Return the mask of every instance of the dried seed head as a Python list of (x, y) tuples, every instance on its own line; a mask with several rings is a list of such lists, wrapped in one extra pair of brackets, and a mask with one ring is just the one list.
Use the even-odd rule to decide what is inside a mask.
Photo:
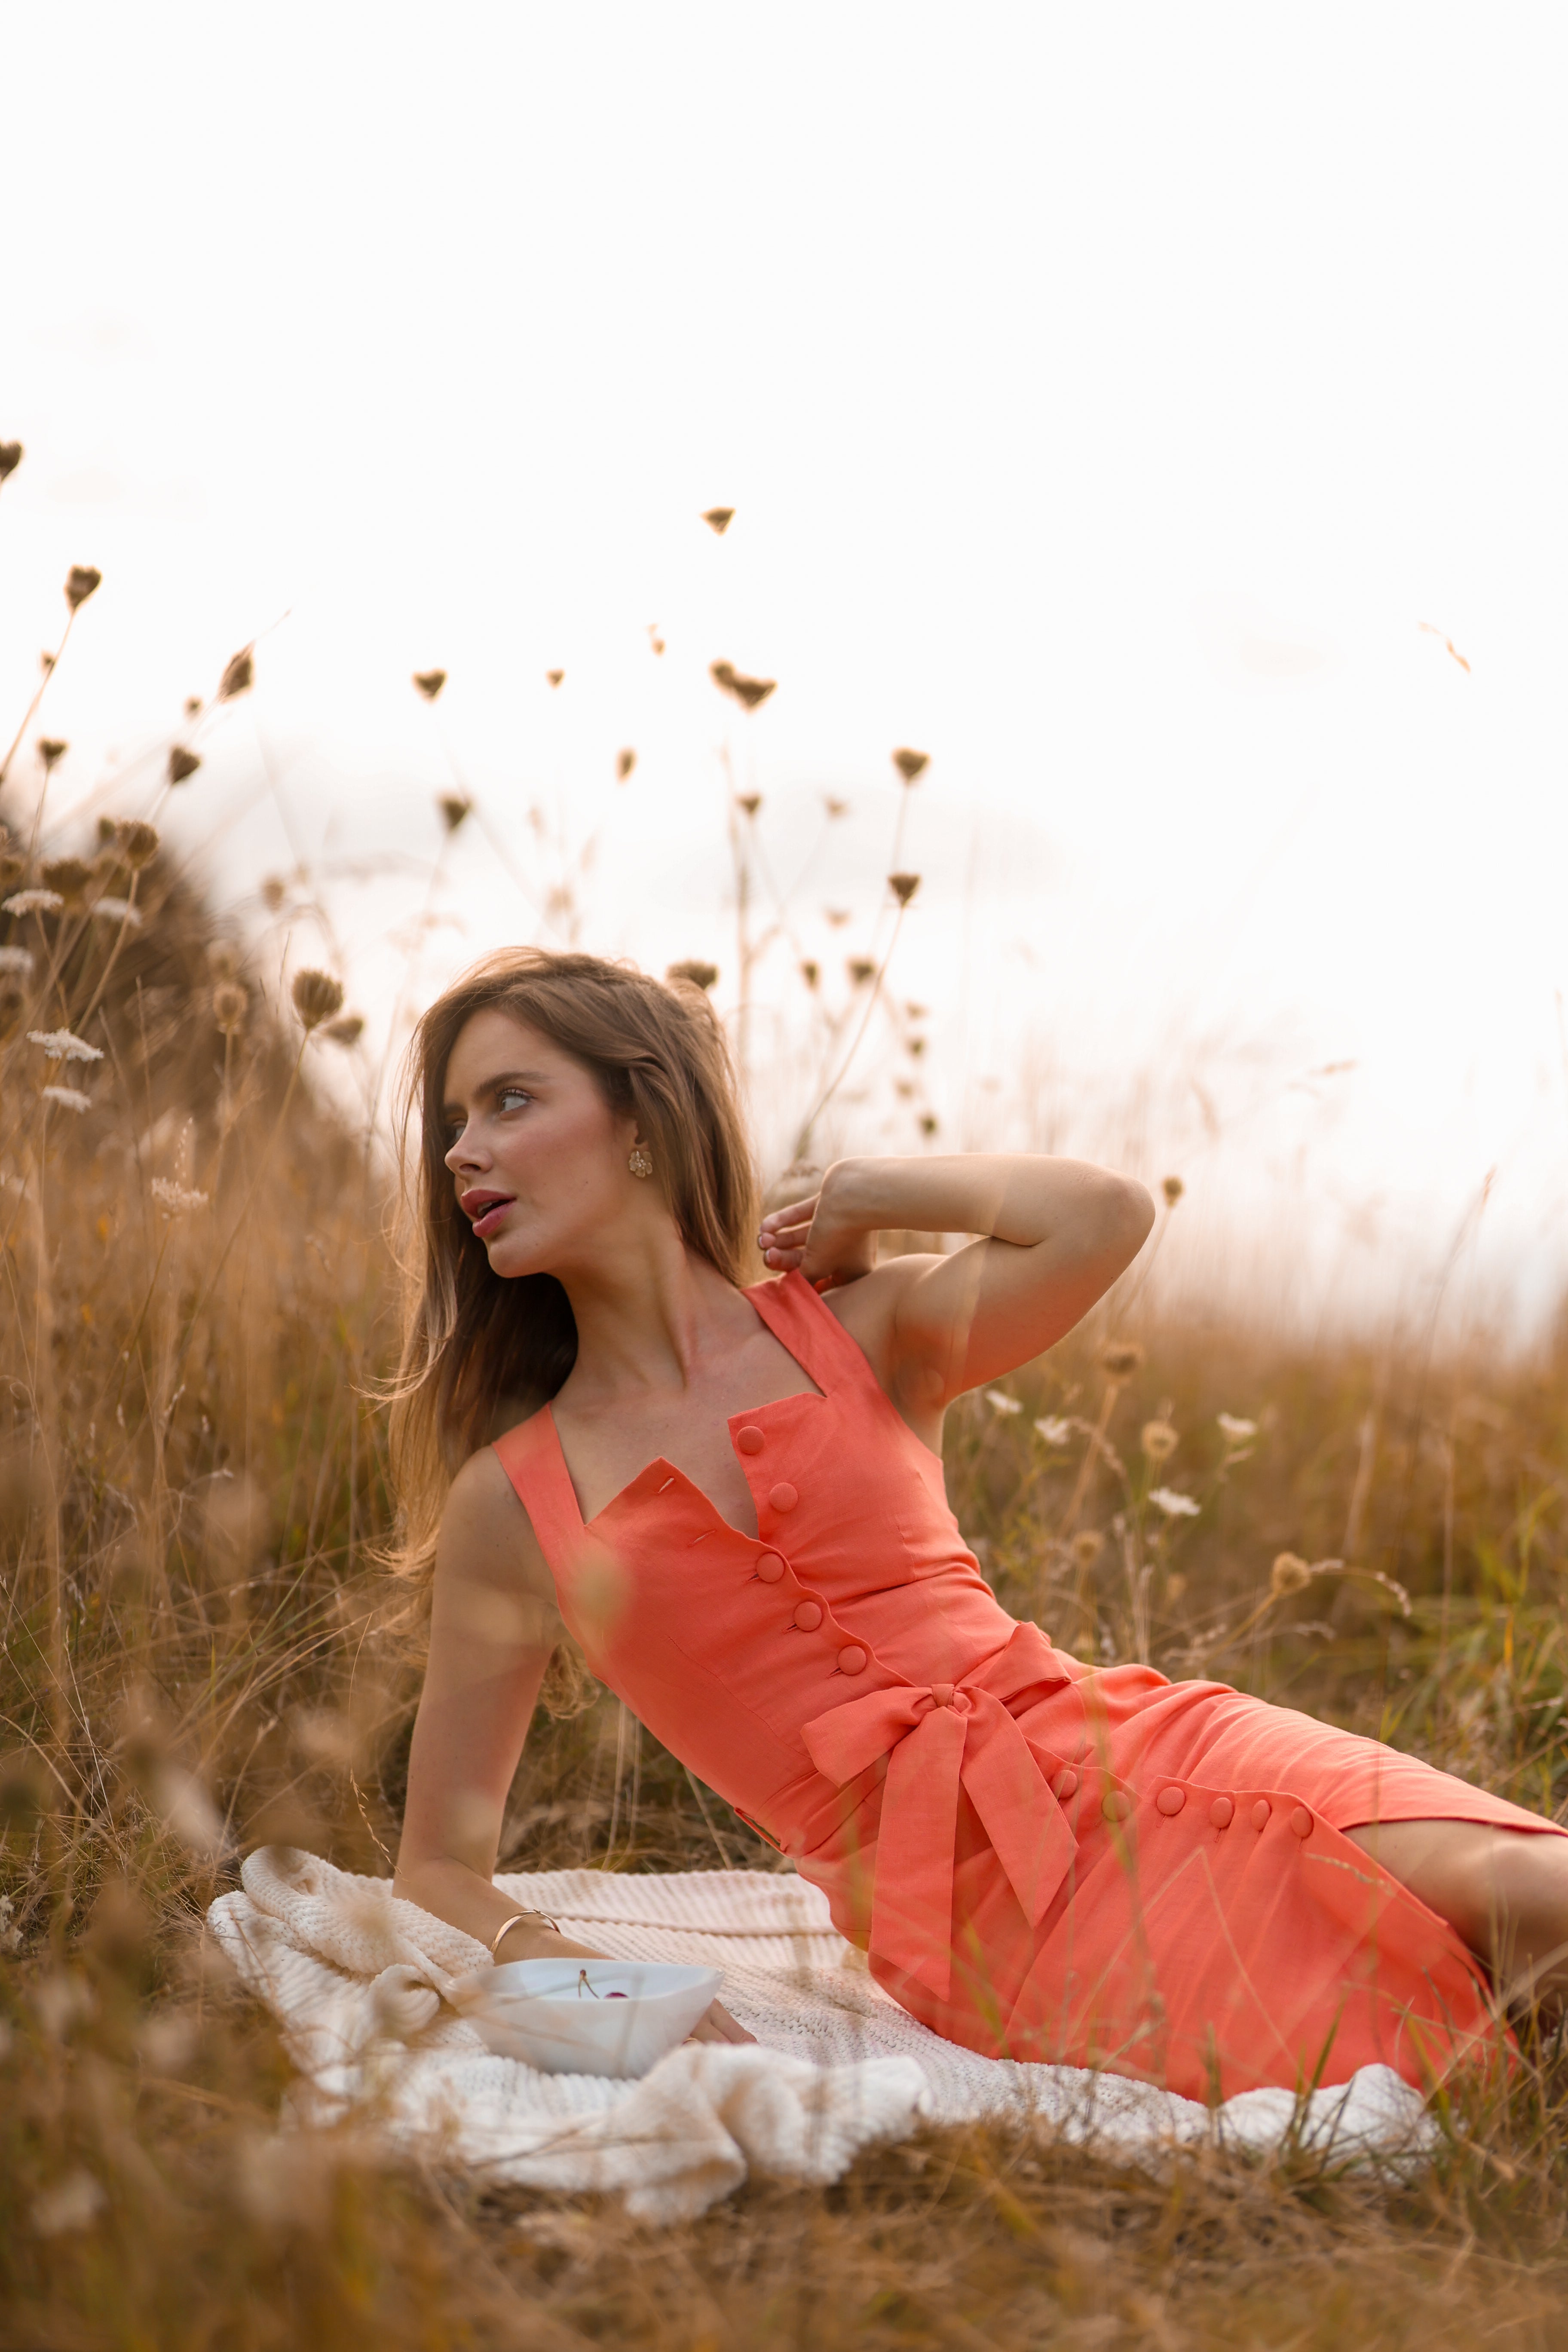
[(358, 1043), (365, 1025), (363, 1017), (356, 1014), (345, 1014), (332, 1021), (324, 1028), (323, 1034), (332, 1042), (345, 1048), (351, 1048)]
[(280, 911), (285, 904), (287, 897), (287, 886), (279, 877), (270, 875), (263, 878), (260, 887), (262, 899), (268, 911), (275, 914)]
[(716, 535), (723, 536), (736, 510), (731, 507), (713, 507), (703, 512), (701, 519)]
[(823, 911), (826, 919), (831, 927), (841, 928), (850, 920), (850, 910), (826, 907)]
[(900, 872), (889, 876), (889, 883), (900, 908), (907, 907), (918, 890), (921, 877), (917, 875)]
[(438, 697), (447, 678), (447, 674), (444, 668), (433, 668), (423, 672), (413, 674), (411, 681), (423, 698), (432, 704)]
[(248, 1001), (247, 990), (234, 979), (222, 981), (215, 989), (212, 1001), (215, 1024), (224, 1035), (231, 1037), (238, 1034), (243, 1026), (247, 1010)]
[(716, 685), (750, 710), (765, 701), (776, 689), (776, 680), (755, 677), (737, 672), (733, 665), (727, 661), (718, 661), (710, 665), (710, 674)]
[(116, 828), (116, 838), (119, 854), (132, 872), (142, 871), (153, 861), (160, 845), (160, 837), (155, 827), (142, 820), (121, 822)]
[(929, 1139), (938, 1131), (939, 1122), (935, 1115), (926, 1111), (921, 1115), (919, 1124), (921, 1134)]
[(629, 779), (637, 764), (637, 753), (632, 748), (623, 748), (616, 755), (616, 767), (617, 781), (623, 783)]
[(565, 675), (564, 669), (559, 667), (547, 670), (545, 674), (548, 683), (552, 689), (558, 688), (563, 682)]
[(922, 1035), (912, 1035), (906, 1040), (906, 1049), (912, 1058), (920, 1059), (926, 1051), (928, 1040)]
[(68, 574), (63, 592), (72, 614), (94, 593), (101, 583), (102, 575), (100, 570), (91, 566), (73, 565)]
[(234, 943), (228, 940), (216, 939), (209, 942), (206, 949), (206, 958), (209, 969), (216, 981), (234, 980), (237, 977), (239, 967), (238, 952)]
[(658, 632), (658, 624), (647, 624), (647, 632), (651, 649), (656, 656), (662, 656), (666, 649), (666, 642)]
[(296, 973), (291, 987), (291, 998), (298, 1016), (308, 1033), (334, 1019), (342, 1008), (343, 994), (342, 984), (331, 975), (315, 969), (306, 968)]
[(1143, 1452), (1152, 1464), (1157, 1467), (1170, 1458), (1179, 1444), (1179, 1433), (1170, 1423), (1161, 1418), (1145, 1423), (1141, 1433), (1141, 1442)]
[(58, 893), (68, 907), (79, 903), (87, 886), (93, 877), (91, 866), (80, 857), (68, 856), (47, 863), (42, 868), (42, 877), (46, 887)]
[(7, 848), (0, 850), (0, 890), (8, 890), (26, 873), (26, 857), (19, 853)]
[(875, 978), (877, 967), (873, 961), (863, 958), (847, 959), (847, 968), (853, 985), (858, 987), (868, 984)]
[(51, 674), (56, 663), (56, 656), (47, 649), (40, 651), (39, 659), (40, 668), (46, 678)]
[(1070, 1548), (1075, 1565), (1082, 1571), (1091, 1570), (1102, 1554), (1105, 1545), (1105, 1537), (1100, 1530), (1082, 1530), (1073, 1538)]
[(199, 714), (203, 708), (203, 698), (198, 695), (193, 694), (186, 698), (184, 706), (184, 715), (188, 718), (194, 718)]
[(1144, 1350), (1141, 1344), (1130, 1341), (1114, 1341), (1107, 1344), (1101, 1349), (1100, 1359), (1100, 1368), (1109, 1379), (1119, 1381), (1128, 1380), (1144, 1362)]
[(847, 800), (829, 795), (824, 795), (824, 804), (826, 814), (830, 822), (843, 818), (848, 813), (849, 805)]
[(36, 748), (39, 759), (47, 772), (51, 771), (56, 763), (66, 754), (69, 747), (67, 741), (58, 739), (38, 739)]
[(1313, 1570), (1306, 1560), (1290, 1552), (1282, 1552), (1274, 1559), (1270, 1579), (1270, 1593), (1273, 1598), (1286, 1597), (1303, 1590), (1312, 1581)]
[(1161, 1190), (1167, 1207), (1173, 1208), (1182, 1197), (1185, 1189), (1183, 1180), (1173, 1175), (1167, 1175), (1162, 1181)]
[(249, 689), (255, 684), (254, 646), (247, 646), (231, 657), (222, 675), (216, 698), (221, 701), (232, 698)]
[(112, 849), (118, 839), (118, 824), (116, 820), (105, 814), (100, 814), (96, 826), (96, 837), (100, 852)]
[(455, 794), (438, 795), (437, 803), (447, 834), (450, 835), (457, 832), (471, 812), (472, 803), (465, 796)]
[(710, 991), (716, 985), (720, 976), (720, 967), (705, 960), (693, 958), (679, 960), (667, 968), (666, 978), (669, 983), (687, 982), (704, 992)]
[(820, 966), (816, 961), (807, 959), (801, 961), (800, 970), (804, 980), (809, 989), (815, 990), (818, 987), (820, 980)]
[(930, 764), (930, 754), (906, 747), (901, 747), (891, 752), (892, 761), (906, 785), (913, 785)]
[(17, 440), (0, 442), (0, 482), (4, 482), (18, 467), (24, 456), (24, 445)]
[(763, 796), (759, 793), (752, 793), (737, 796), (737, 804), (748, 818), (754, 818), (761, 807)]
[(202, 764), (201, 757), (187, 748), (176, 745), (171, 749), (167, 767), (167, 777), (170, 786), (179, 786), (198, 771)]

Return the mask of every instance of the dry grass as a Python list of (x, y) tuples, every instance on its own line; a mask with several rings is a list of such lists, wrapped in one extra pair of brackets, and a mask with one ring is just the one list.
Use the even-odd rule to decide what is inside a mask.
[[(44, 2347), (500, 2345), (686, 2347), (1556, 2345), (1568, 2273), (1564, 2084), (1553, 2051), (1537, 2052), (1513, 2091), (1451, 2115), (1440, 2160), (1406, 2184), (1188, 2155), (1150, 2178), (1006, 2130), (939, 2136), (868, 2158), (826, 2195), (759, 2183), (698, 2223), (651, 2237), (591, 2200), (482, 2197), (471, 2183), (388, 2167), (353, 2136), (273, 2143), (288, 2072), (274, 2033), (214, 1964), (200, 1922), (241, 1849), (280, 1837), (379, 1873), (395, 1841), (418, 1655), (368, 1554), (388, 1522), (380, 1427), (363, 1392), (389, 1356), (393, 1289), (374, 1156), (320, 1104), (313, 1058), (342, 1048), (270, 1002), (155, 859), (136, 873), (139, 925), (89, 908), (131, 892), (126, 841), (110, 836), (62, 910), (0, 920), (0, 944), (31, 950), (32, 971), (2, 973), (0, 1515), (5, 1556), (0, 1606), (0, 2341)], [(1144, 1297), (952, 1418), (950, 1486), (1003, 1599), (1083, 1654), (1150, 1654), (1173, 1673), (1212, 1672), (1397, 1740), (1544, 1811), (1563, 1805), (1567, 1349), (1524, 1364), (1499, 1353), (1435, 1360), (1421, 1341), (1312, 1349), (1162, 1328)], [(645, 1738), (636, 1793), (616, 1782), (616, 1713), (608, 1700), (532, 1738), (509, 1817), (510, 1859), (658, 1868), (774, 1859)], [(103, 1059), (48, 1064), (26, 1033), (67, 1027)], [(88, 1109), (41, 1102), (46, 1082), (86, 1091)], [(1200, 1501), (1196, 1517), (1152, 1502), (1154, 1489)], [(1277, 1580), (1282, 1551), (1318, 1570)]]

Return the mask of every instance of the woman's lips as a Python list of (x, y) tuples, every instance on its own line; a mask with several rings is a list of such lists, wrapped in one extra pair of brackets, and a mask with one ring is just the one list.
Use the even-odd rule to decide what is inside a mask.
[(487, 1240), (498, 1230), (507, 1209), (513, 1205), (514, 1196), (502, 1196), (475, 1192), (462, 1196), (458, 1206), (471, 1218), (474, 1234), (482, 1240)]

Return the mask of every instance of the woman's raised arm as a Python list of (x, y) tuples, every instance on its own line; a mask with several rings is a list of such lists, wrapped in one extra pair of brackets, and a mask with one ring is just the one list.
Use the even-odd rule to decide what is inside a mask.
[[(795, 1267), (817, 1284), (854, 1284), (834, 1305), (911, 1425), (925, 1436), (954, 1397), (1036, 1357), (1069, 1330), (1134, 1259), (1153, 1223), (1152, 1200), (1141, 1183), (1086, 1162), (1046, 1156), (975, 1154), (912, 1159), (859, 1158), (834, 1163), (816, 1197), (776, 1211), (764, 1220), (760, 1236), (770, 1268)], [(971, 1234), (979, 1237), (951, 1255), (912, 1255), (874, 1268), (874, 1234), (886, 1229)]]

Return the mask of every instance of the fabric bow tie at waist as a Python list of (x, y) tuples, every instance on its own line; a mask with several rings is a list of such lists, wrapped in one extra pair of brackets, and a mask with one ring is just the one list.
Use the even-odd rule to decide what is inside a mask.
[(872, 1900), (870, 1953), (914, 1977), (942, 2000), (951, 1989), (954, 1861), (960, 1787), (969, 1796), (1028, 1922), (1037, 1927), (1074, 1858), (1076, 1840), (1028, 1743), (1000, 1696), (987, 1685), (994, 1676), (1014, 1695), (1025, 1688), (1066, 1681), (1037, 1628), (1026, 1624), (1002, 1651), (959, 1685), (900, 1685), (845, 1703), (802, 1727), (805, 1743), (816, 1769), (840, 1788), (887, 1755)]

